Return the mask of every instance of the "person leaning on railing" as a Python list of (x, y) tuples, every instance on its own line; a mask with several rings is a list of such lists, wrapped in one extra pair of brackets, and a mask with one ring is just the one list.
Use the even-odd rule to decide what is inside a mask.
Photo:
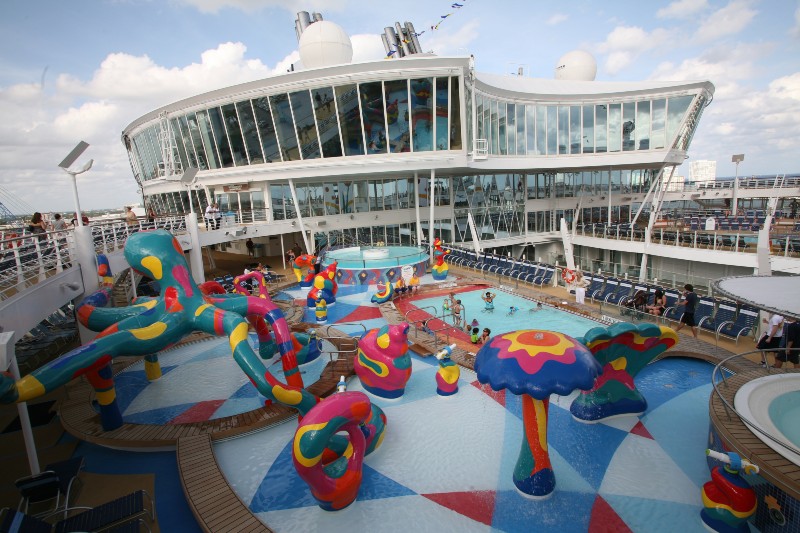
[(786, 341), (785, 350), (776, 352), (774, 368), (781, 368), (785, 361), (791, 362), (796, 369), (800, 363), (800, 322), (793, 318), (787, 319), (788, 324), (786, 330)]

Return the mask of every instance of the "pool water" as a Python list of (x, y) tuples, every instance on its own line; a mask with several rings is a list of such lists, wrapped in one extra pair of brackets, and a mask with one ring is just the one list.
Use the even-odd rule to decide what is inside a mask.
[[(381, 448), (365, 459), (363, 480), (357, 501), (341, 512), (326, 512), (319, 508), (293, 467), (291, 451), (296, 420), (264, 431), (213, 445), (224, 476), (251, 510), (274, 531), (375, 532), (486, 532), (685, 531), (703, 531), (699, 518), (702, 486), (709, 478), (704, 452), (707, 445), (711, 364), (696, 360), (667, 359), (648, 366), (637, 377), (637, 384), (649, 403), (646, 414), (590, 425), (575, 422), (568, 409), (575, 394), (568, 397), (552, 396), (549, 413), (548, 442), (557, 485), (550, 499), (535, 501), (520, 497), (512, 482), (512, 472), (522, 440), (521, 399), (505, 391), (495, 392), (479, 384), (473, 372), (462, 369), (458, 393), (447, 398), (436, 395), (436, 360), (412, 355), (412, 375), (403, 398), (391, 401), (369, 396), (387, 415), (387, 432)], [(350, 379), (347, 390), (364, 391), (357, 378)]]
[(782, 394), (773, 399), (768, 408), (769, 417), (780, 432), (796, 447), (800, 448), (800, 424), (797, 423), (800, 418), (800, 391), (796, 390)]
[[(582, 337), (589, 329), (602, 325), (595, 321), (547, 306), (536, 310), (536, 303), (523, 297), (498, 290), (492, 290), (497, 296), (494, 300), (494, 311), (485, 310), (485, 302), (480, 298), (486, 293), (485, 289), (476, 290), (456, 293), (456, 298), (460, 300), (465, 311), (464, 316), (469, 324), (475, 318), (481, 330), (488, 327), (493, 335), (524, 329), (540, 329), (559, 332), (574, 337)], [(415, 307), (431, 312), (428, 308), (432, 306), (436, 308), (436, 314), (442, 316), (444, 297), (413, 300)], [(510, 307), (519, 309), (510, 314)], [(452, 317), (447, 321), (452, 323)]]
[[(324, 267), (335, 261), (338, 263), (338, 268), (349, 269), (374, 268), (381, 268), (415, 264), (428, 259), (428, 255), (423, 248), (411, 246), (388, 246), (379, 248), (359, 247), (343, 248), (327, 252), (322, 259)], [(372, 250), (387, 251), (386, 257), (370, 259), (365, 257), (363, 253)]]

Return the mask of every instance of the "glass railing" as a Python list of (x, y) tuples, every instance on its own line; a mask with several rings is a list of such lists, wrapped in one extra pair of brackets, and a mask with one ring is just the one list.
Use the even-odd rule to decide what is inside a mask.
[[(654, 244), (720, 251), (755, 253), (758, 241), (758, 234), (756, 230), (737, 231), (723, 230), (715, 231), (693, 230), (684, 230), (676, 228), (655, 228), (652, 232), (650, 242)], [(597, 224), (577, 226), (575, 234), (580, 236), (627, 241), (644, 241), (645, 231), (643, 227), (632, 227), (628, 224), (611, 225)], [(770, 254), (774, 256), (795, 257), (800, 257), (800, 233), (788, 232), (770, 233)]]

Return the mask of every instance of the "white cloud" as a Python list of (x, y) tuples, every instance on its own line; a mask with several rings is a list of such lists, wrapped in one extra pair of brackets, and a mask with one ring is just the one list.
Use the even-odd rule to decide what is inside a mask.
[(794, 26), (790, 30), (790, 35), (796, 38), (800, 38), (800, 5), (796, 10), (794, 16)]
[(708, 4), (707, 0), (677, 0), (666, 7), (658, 10), (656, 14), (657, 18), (669, 18), (682, 19), (690, 17), (707, 8)]
[(381, 59), (387, 55), (381, 39), (380, 35), (374, 34), (358, 34), (350, 37), (353, 50), (353, 63), (359, 62), (370, 61)]
[(645, 52), (666, 43), (672, 34), (666, 30), (657, 28), (650, 32), (639, 27), (627, 26), (617, 26), (608, 35), (605, 41), (596, 46), (597, 52), (607, 54), (605, 65), (606, 72), (613, 75), (618, 73), (634, 62), (636, 58)]
[(205, 13), (216, 13), (224, 9), (235, 9), (240, 10), (246, 13), (252, 13), (270, 8), (283, 8), (293, 13), (302, 10), (311, 12), (320, 10), (333, 11), (340, 10), (347, 4), (347, 0), (304, 0), (301, 7), (296, 0), (176, 0), (181, 4), (193, 7), (199, 11)]
[(468, 55), (469, 44), (477, 38), (480, 25), (479, 21), (473, 19), (460, 26), (457, 31), (451, 32), (447, 26), (440, 27), (441, 29), (434, 31), (428, 30), (425, 34), (420, 37), (420, 43), (424, 51), (432, 51), (438, 55), (446, 56), (449, 55)]
[(564, 14), (560, 13), (556, 13), (546, 20), (546, 25), (554, 26), (559, 24), (567, 20), (568, 20), (568, 16)]
[(225, 43), (202, 53), (199, 61), (182, 67), (169, 68), (156, 64), (150, 57), (118, 53), (107, 55), (88, 80), (65, 74), (58, 75), (55, 82), (42, 89), (41, 84), (20, 84), (0, 89), (0, 114), (5, 118), (0, 123), (0, 186), (18, 198), (27, 200), (37, 211), (68, 210), (73, 205), (69, 179), (56, 166), (80, 139), (91, 144), (84, 157), (95, 159), (95, 166), (78, 179), (82, 207), (88, 209), (119, 206), (139, 201), (126, 153), (120, 139), (120, 130), (137, 117), (182, 98), (284, 72), (300, 57), (296, 50), (270, 68), (261, 61), (246, 58), (246, 47), (241, 43)]
[(695, 36), (695, 40), (701, 43), (714, 41), (723, 37), (740, 33), (754, 19), (758, 12), (750, 7), (752, 3), (748, 0), (733, 0), (729, 4), (713, 13), (702, 23), (696, 32)]

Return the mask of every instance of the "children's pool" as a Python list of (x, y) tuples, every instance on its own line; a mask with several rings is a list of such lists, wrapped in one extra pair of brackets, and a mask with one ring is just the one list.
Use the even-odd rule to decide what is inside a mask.
[[(486, 293), (485, 289), (457, 292), (455, 297), (461, 301), (467, 323), (477, 320), (481, 330), (488, 327), (493, 335), (524, 329), (540, 329), (560, 332), (575, 337), (583, 336), (588, 330), (601, 324), (593, 320), (547, 306), (538, 309), (535, 301), (499, 290), (491, 290), (496, 296), (493, 310), (487, 310), (481, 297)], [(436, 315), (442, 316), (445, 297), (413, 300), (413, 305), (430, 313), (430, 307), (436, 307)], [(446, 321), (453, 323), (452, 316)], [(511, 313), (512, 307), (517, 309)], [(446, 310), (444, 314), (450, 314)]]

